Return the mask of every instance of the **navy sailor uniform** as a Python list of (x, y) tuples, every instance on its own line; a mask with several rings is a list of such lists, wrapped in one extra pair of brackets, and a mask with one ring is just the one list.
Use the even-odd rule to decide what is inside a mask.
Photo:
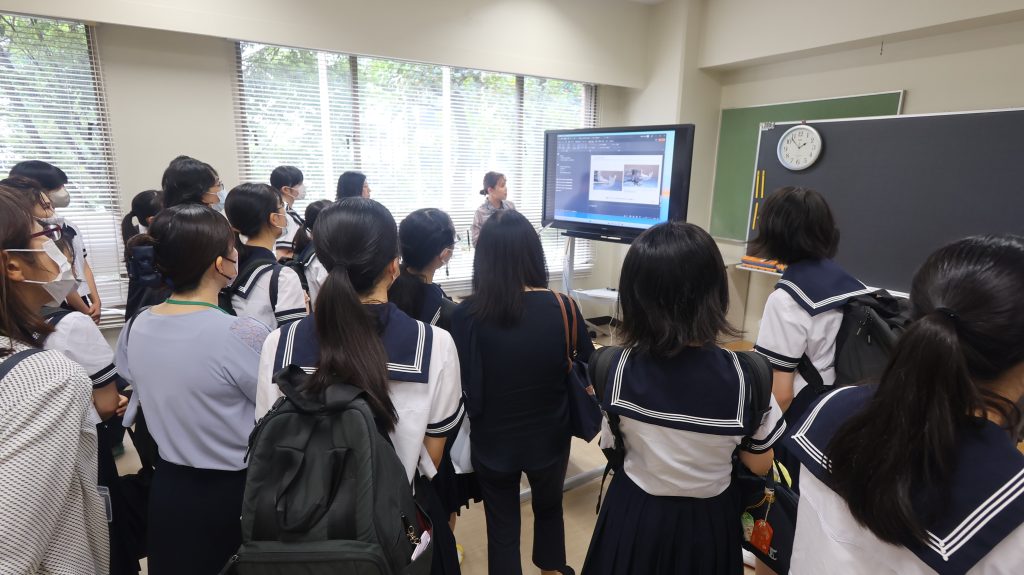
[[(875, 575), (927, 573), (952, 574), (1019, 573), (1024, 562), (1024, 456), (1016, 448), (1007, 432), (988, 420), (976, 419), (977, 425), (958, 430), (955, 468), (947, 486), (926, 486), (915, 494), (913, 507), (925, 521), (928, 543), (903, 547), (883, 542), (854, 520), (845, 501), (830, 489), (828, 444), (847, 419), (865, 407), (878, 387), (871, 385), (838, 389), (823, 397), (785, 442), (804, 468), (801, 474), (801, 497), (790, 573), (799, 575), (813, 573), (859, 573)], [(948, 499), (943, 496), (942, 487), (948, 487)]]
[[(597, 574), (742, 573), (740, 506), (738, 494), (732, 487), (732, 459), (737, 448), (754, 453), (768, 452), (783, 436), (787, 425), (773, 397), (770, 410), (761, 420), (755, 420), (751, 374), (745, 372), (735, 353), (712, 345), (688, 348), (673, 358), (651, 358), (627, 347), (612, 360), (601, 408), (618, 416), (626, 454), (622, 469), (615, 472), (600, 513), (583, 571), (585, 575)], [(605, 422), (601, 445), (608, 446), (614, 438)]]
[[(246, 276), (238, 275), (232, 284), (232, 306), (237, 316), (254, 318), (270, 328), (280, 327), (307, 316), (306, 295), (295, 271), (276, 262), (276, 258), (271, 251), (260, 247), (247, 246), (248, 257), (239, 259), (237, 264), (240, 275), (254, 262), (265, 261)], [(276, 278), (277, 283), (276, 290), (276, 302), (272, 301), (271, 292), (271, 283)]]
[[(448, 526), (448, 514), (428, 481), (437, 472), (423, 443), (425, 437), (453, 437), (466, 412), (462, 400), (459, 361), (454, 342), (448, 333), (411, 318), (391, 303), (366, 305), (369, 311), (377, 316), (381, 330), (380, 336), (388, 357), (387, 363), (389, 395), (398, 414), (398, 422), (390, 435), (395, 449), (405, 468), (410, 485), (415, 482), (417, 500), (424, 506), (434, 525), (435, 552), (432, 573), (443, 574), (460, 573), (454, 537)], [(272, 380), (273, 374), (286, 366), (295, 365), (311, 375), (319, 362), (319, 346), (314, 317), (307, 317), (275, 331), (266, 339), (261, 356), (257, 390), (256, 419), (262, 418), (281, 394)]]
[(283, 234), (279, 237), (275, 243), (275, 250), (292, 250), (294, 246), (294, 238), (297, 231), (305, 226), (305, 220), (290, 206), (286, 206), (286, 227)]

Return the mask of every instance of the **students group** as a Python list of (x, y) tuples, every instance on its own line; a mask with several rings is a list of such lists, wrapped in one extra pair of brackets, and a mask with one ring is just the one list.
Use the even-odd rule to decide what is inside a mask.
[[(447, 213), (421, 208), (397, 224), (385, 206), (370, 198), (363, 174), (347, 173), (339, 183), (338, 201), (312, 202), (301, 216), (292, 207), (305, 193), (301, 170), (283, 165), (264, 183), (243, 183), (227, 192), (213, 167), (184, 155), (170, 162), (159, 190), (138, 194), (126, 219), (126, 258), (130, 278), (128, 319), (113, 352), (96, 329), (99, 299), (74, 227), (53, 217), (67, 178), (48, 163), (0, 182), (0, 239), (3, 251), (0, 386), (0, 567), (2, 572), (135, 573), (138, 545), (144, 546), (150, 573), (218, 573), (239, 547), (249, 434), (282, 395), (274, 375), (298, 366), (311, 397), (340, 381), (361, 389), (433, 524), (433, 573), (459, 573), (454, 519), (461, 507), (482, 499), (486, 516), (489, 574), (520, 573), (520, 480), (526, 473), (535, 520), (531, 562), (545, 574), (574, 572), (566, 562), (562, 496), (571, 443), (564, 309), (575, 309), (566, 296), (548, 290), (548, 272), (538, 233), (508, 200), (504, 175), (488, 173), (474, 224), (473, 292), (457, 306), (433, 280), (455, 251), (458, 235)], [(617, 421), (617, 439), (606, 424), (601, 443), (618, 442), (625, 455), (601, 503), (583, 574), (743, 573), (744, 509), (734, 471), (740, 465), (761, 476), (784, 466), (800, 493), (799, 511), (791, 548), (791, 573), (1013, 573), (1024, 563), (1024, 459), (1017, 450), (1024, 379), (1024, 238), (1012, 235), (971, 237), (941, 247), (923, 262), (912, 280), (910, 324), (878, 381), (835, 389), (834, 355), (845, 303), (870, 290), (833, 261), (840, 236), (824, 198), (812, 190), (783, 187), (766, 200), (754, 249), (789, 266), (768, 300), (755, 346), (773, 365), (772, 397), (763, 413), (754, 408), (754, 376), (718, 340), (739, 334), (726, 320), (730, 300), (725, 267), (715, 242), (700, 227), (676, 221), (643, 232), (630, 246), (621, 271), (619, 343), (600, 389), (601, 408)], [(110, 423), (145, 428), (157, 447), (141, 545), (117, 527), (122, 490), (110, 453)], [(826, 386), (822, 395), (795, 372), (800, 361), (811, 362)], [(577, 312), (577, 359), (587, 361), (595, 349)], [(455, 463), (451, 449), (460, 433), (470, 443), (470, 465)]]

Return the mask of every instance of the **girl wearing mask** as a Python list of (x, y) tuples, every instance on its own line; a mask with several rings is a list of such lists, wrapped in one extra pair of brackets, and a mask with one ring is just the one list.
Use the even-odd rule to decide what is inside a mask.
[[(61, 226), (63, 236), (73, 249), (73, 264), (76, 277), (83, 280), (68, 296), (65, 307), (81, 312), (91, 317), (95, 323), (99, 324), (101, 313), (101, 303), (94, 275), (89, 261), (84, 239), (79, 228), (69, 220), (55, 213), (51, 213), (42, 222)], [(53, 208), (59, 209), (68, 207), (72, 199), (66, 188), (69, 179), (63, 170), (46, 162), (33, 160), (18, 163), (11, 170), (9, 175), (13, 178), (19, 177), (33, 180), (41, 186), (48, 197)]]
[(222, 212), (226, 194), (223, 184), (213, 167), (196, 159), (182, 155), (172, 160), (164, 172), (162, 179), (162, 190), (164, 194), (164, 207), (170, 207), (185, 203), (202, 203)]
[(306, 189), (303, 183), (303, 173), (296, 166), (277, 166), (270, 175), (270, 185), (280, 193), (285, 205), (285, 211), (287, 218), (287, 227), (284, 234), (275, 242), (275, 249), (279, 259), (291, 259), (294, 255), (294, 249), (293, 240), (297, 232), (305, 225), (305, 221), (294, 208), (294, 202), (305, 199)]
[[(287, 217), (280, 192), (265, 184), (245, 183), (236, 187), (228, 194), (225, 209), (228, 220), (235, 231), (239, 271), (226, 294), (230, 294), (230, 306), (236, 315), (255, 318), (272, 329), (307, 316), (306, 296), (295, 270), (278, 263), (273, 250), (275, 244), (287, 230)], [(246, 236), (245, 244), (239, 236)]]
[(786, 441), (801, 465), (799, 506), (791, 568), (793, 574), (841, 573), (881, 575), (1018, 573), (1024, 560), (1024, 455), (1015, 447), (1021, 433), (1020, 405), (1024, 392), (1024, 236), (975, 236), (951, 243), (932, 254), (914, 276), (910, 293), (912, 324), (901, 337), (878, 384), (839, 388), (819, 400)]
[[(457, 428), (463, 416), (458, 356), (450, 334), (411, 318), (388, 300), (388, 290), (399, 272), (396, 222), (386, 208), (375, 201), (363, 198), (346, 198), (320, 212), (312, 233), (318, 256), (329, 273), (320, 290), (312, 315), (273, 332), (267, 340), (262, 352), (256, 411), (257, 420), (265, 414), (281, 394), (272, 376), (288, 365), (300, 366), (310, 375), (304, 385), (307, 392), (320, 393), (337, 378), (366, 391), (370, 405), (382, 427), (388, 431), (411, 484), (415, 481), (418, 500), (437, 500), (429, 483), (441, 461), (447, 439)], [(458, 565), (453, 538), (447, 527), (447, 516), (433, 512), (435, 506), (426, 501), (434, 528), (434, 573), (458, 573)]]
[(83, 368), (58, 351), (41, 351), (41, 344), (54, 330), (36, 315), (39, 308), (66, 296), (70, 266), (54, 242), (60, 227), (43, 228), (29, 213), (32, 207), (18, 191), (0, 185), (0, 259), (3, 265), (0, 294), (0, 413), (4, 413), (0, 434), (0, 473), (4, 487), (0, 496), (0, 573), (55, 572), (107, 573), (109, 548), (104, 503), (96, 487), (97, 473), (97, 425), (100, 421), (92, 404), (91, 382)]
[(129, 249), (151, 254), (154, 265), (149, 271), (174, 286), (170, 297), (163, 303), (142, 311), (124, 327), (117, 344), (116, 363), (119, 374), (135, 388), (124, 422), (132, 424), (136, 408), (143, 407), (149, 431), (160, 449), (149, 497), (148, 528), (149, 573), (153, 575), (190, 573), (217, 574), (241, 543), (240, 514), (245, 481), (245, 455), (249, 433), (253, 430), (259, 351), (269, 330), (253, 318), (230, 316), (217, 306), (219, 292), (236, 276), (238, 256), (233, 232), (224, 217), (204, 205), (185, 204), (165, 209), (153, 221), (148, 233), (132, 238)]

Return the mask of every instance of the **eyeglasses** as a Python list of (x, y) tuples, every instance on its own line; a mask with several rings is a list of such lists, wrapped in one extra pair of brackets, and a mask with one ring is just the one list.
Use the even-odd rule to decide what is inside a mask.
[(55, 225), (43, 225), (44, 229), (41, 231), (30, 235), (30, 239), (42, 236), (45, 236), (54, 241), (60, 241), (62, 237), (62, 227)]

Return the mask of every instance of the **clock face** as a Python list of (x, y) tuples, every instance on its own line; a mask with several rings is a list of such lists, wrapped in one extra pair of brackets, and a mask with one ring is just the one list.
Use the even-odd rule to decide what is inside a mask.
[(816, 162), (822, 150), (822, 140), (820, 135), (813, 127), (806, 125), (798, 125), (790, 128), (784, 133), (778, 144), (777, 151), (778, 159), (783, 166), (792, 171), (800, 171), (808, 168)]

